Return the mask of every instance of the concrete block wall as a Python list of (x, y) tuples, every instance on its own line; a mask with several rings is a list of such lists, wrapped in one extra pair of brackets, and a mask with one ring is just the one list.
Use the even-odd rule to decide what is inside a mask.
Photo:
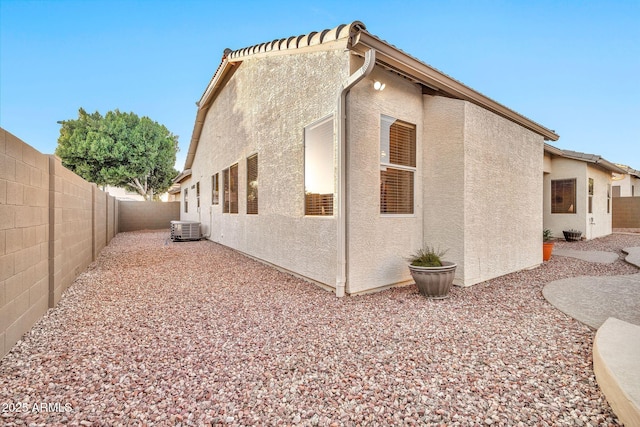
[(49, 157), (38, 152), (9, 133), (0, 128), (0, 356), (4, 355), (20, 338), (48, 310), (49, 268), (49, 190), (50, 184)]
[[(52, 232), (49, 243), (50, 251), (50, 273), (53, 281), (49, 290), (49, 306), (54, 307), (58, 302), (62, 293), (85, 268), (91, 263), (96, 252), (94, 244), (93, 216), (94, 200), (94, 184), (89, 183), (62, 166), (60, 160), (50, 156), (50, 201), (51, 205), (50, 216), (50, 221)], [(98, 206), (104, 209), (103, 204)]]
[(612, 228), (640, 228), (640, 197), (612, 197)]
[(118, 205), (119, 227), (120, 232), (150, 229), (166, 229), (170, 228), (170, 221), (180, 219), (180, 202), (127, 201), (119, 201)]
[(111, 240), (117, 231), (117, 200), (63, 167), (60, 161), (52, 156), (43, 154), (0, 127), (0, 357), (7, 353), (11, 348), (49, 308), (57, 304), (63, 292)]

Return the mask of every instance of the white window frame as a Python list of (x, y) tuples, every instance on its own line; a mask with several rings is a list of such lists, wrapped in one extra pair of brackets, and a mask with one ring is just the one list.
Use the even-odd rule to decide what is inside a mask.
[[(385, 171), (390, 168), (392, 169), (409, 171), (413, 173), (413, 213), (380, 213), (381, 217), (403, 218), (402, 217), (412, 218), (416, 217), (416, 187), (417, 165), (417, 125), (408, 121), (402, 120), (389, 115), (381, 114), (380, 117), (380, 136), (379, 134), (380, 144), (379, 148), (380, 152), (380, 172)], [(389, 134), (391, 125), (397, 120), (414, 125), (416, 130), (416, 167), (395, 164), (388, 161), (389, 157)], [(382, 185), (379, 173), (379, 183), (378, 188)], [(379, 196), (379, 203), (381, 203), (380, 194)], [(383, 161), (386, 156), (387, 162)]]

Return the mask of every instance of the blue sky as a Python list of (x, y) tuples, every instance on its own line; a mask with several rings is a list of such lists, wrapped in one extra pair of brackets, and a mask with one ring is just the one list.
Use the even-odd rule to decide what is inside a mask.
[(76, 118), (78, 108), (104, 113), (114, 109), (148, 116), (179, 136), (178, 169), (182, 170), (195, 119), (196, 105), (227, 47), (233, 50), (276, 39), (317, 31), (357, 20), (364, 22), (368, 31), (508, 107), (557, 132), (561, 138), (553, 144), (561, 148), (603, 155), (606, 159), (640, 169), (640, 1), (547, 1), (428, 1), (209, 1), (187, 0), (178, 1), (58, 0), (54, 1), (0, 0), (0, 125), (44, 153), (55, 151), (61, 120)]

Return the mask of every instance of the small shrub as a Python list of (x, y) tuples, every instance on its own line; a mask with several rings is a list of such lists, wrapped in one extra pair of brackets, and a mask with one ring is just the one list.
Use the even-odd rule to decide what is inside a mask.
[(437, 267), (442, 266), (441, 258), (445, 255), (447, 251), (437, 250), (433, 247), (428, 246), (424, 246), (413, 254), (408, 259), (411, 265), (415, 266), (424, 267)]

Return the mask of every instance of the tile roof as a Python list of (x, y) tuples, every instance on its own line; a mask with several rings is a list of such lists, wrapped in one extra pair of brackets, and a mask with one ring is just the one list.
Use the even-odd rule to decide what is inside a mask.
[(619, 173), (625, 173), (624, 169), (617, 165), (608, 161), (599, 155), (561, 149), (545, 143), (545, 147), (544, 148), (546, 152), (566, 158), (582, 161), (589, 163), (595, 164), (608, 171)]
[(379, 52), (376, 56), (376, 64), (421, 84), (438, 94), (468, 101), (480, 106), (539, 134), (546, 140), (556, 140), (560, 138), (554, 132), (480, 93), (368, 32), (365, 25), (358, 20), (348, 24), (342, 24), (332, 29), (311, 32), (307, 34), (278, 39), (236, 50), (225, 49), (222, 60), (198, 102), (198, 111), (185, 166), (190, 169), (208, 108), (218, 92), (224, 86), (225, 82), (243, 60), (254, 55), (290, 51), (327, 44), (339, 40), (346, 39), (346, 46), (354, 53), (361, 54), (368, 49), (374, 49)]
[(269, 42), (259, 44), (230, 52), (224, 56), (230, 60), (236, 60), (250, 55), (275, 51), (281, 51), (301, 48), (313, 46), (345, 38), (351, 35), (352, 29), (357, 30), (363, 30), (366, 28), (362, 22), (355, 21), (350, 24), (342, 24), (332, 29), (326, 29), (320, 32), (314, 31), (307, 34), (274, 40)]

